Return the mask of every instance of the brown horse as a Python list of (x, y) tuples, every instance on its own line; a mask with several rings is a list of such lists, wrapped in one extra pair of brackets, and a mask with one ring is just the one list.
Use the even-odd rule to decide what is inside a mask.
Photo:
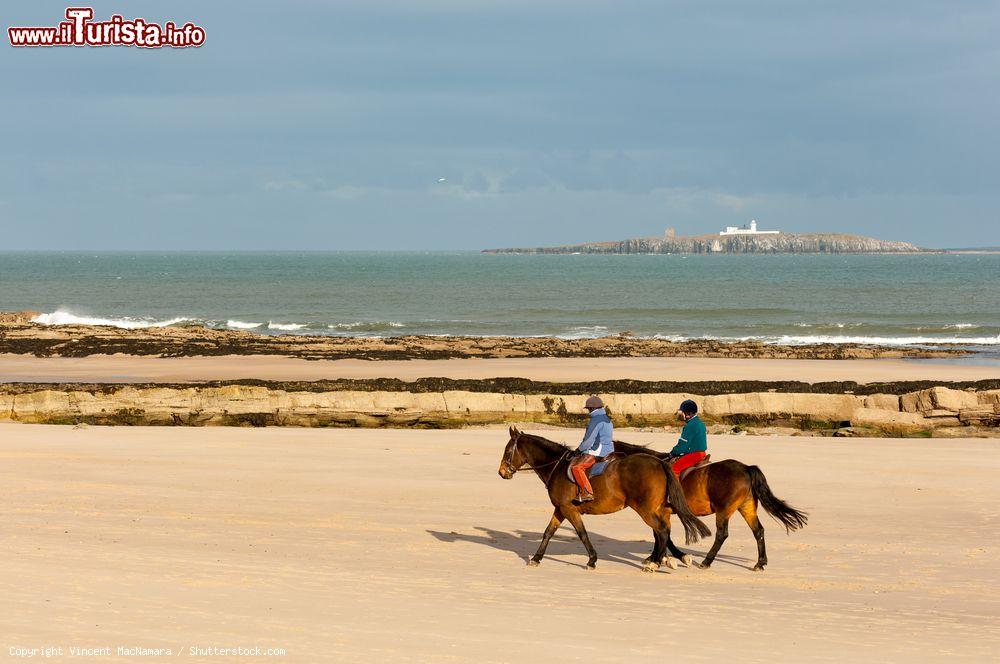
[(589, 554), (587, 569), (595, 569), (597, 555), (584, 526), (582, 514), (600, 515), (613, 513), (631, 507), (654, 532), (654, 548), (651, 556), (644, 561), (644, 571), (655, 571), (666, 556), (666, 543), (670, 541), (670, 511), (676, 512), (685, 530), (687, 544), (710, 535), (710, 531), (688, 508), (680, 482), (658, 457), (649, 454), (635, 453), (611, 463), (602, 474), (592, 479), (595, 501), (576, 504), (577, 487), (567, 478), (566, 473), (572, 450), (559, 443), (521, 432), (511, 426), (510, 439), (505, 448), (498, 472), (505, 479), (511, 479), (518, 470), (532, 469), (546, 486), (554, 511), (537, 551), (528, 563), (531, 567), (540, 564), (550, 540), (563, 520), (569, 520)]
[[(687, 503), (696, 516), (716, 515), (716, 532), (714, 544), (700, 565), (696, 565), (690, 556), (678, 549), (670, 539), (668, 530), (665, 544), (671, 556), (679, 559), (689, 566), (710, 567), (723, 543), (728, 538), (728, 521), (735, 511), (739, 511), (752, 531), (757, 542), (758, 560), (752, 571), (762, 571), (768, 562), (765, 548), (764, 531), (757, 514), (758, 504), (789, 531), (801, 529), (807, 523), (808, 515), (773, 495), (763, 472), (756, 466), (748, 466), (738, 461), (729, 459), (694, 469), (683, 478), (682, 484)], [(668, 455), (643, 446), (615, 441), (615, 451), (627, 455), (652, 455), (664, 460)]]

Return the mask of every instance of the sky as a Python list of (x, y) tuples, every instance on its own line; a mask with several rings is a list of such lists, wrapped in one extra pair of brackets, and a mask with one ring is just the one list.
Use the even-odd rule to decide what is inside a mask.
[[(760, 226), (794, 232), (847, 232), (935, 247), (1000, 245), (1000, 3), (993, 1), (652, 1), (473, 0), (214, 2), (93, 2), (95, 16), (197, 23), (206, 29), (206, 45), (193, 49), (81, 48), (19, 49), (0, 43), (2, 154), (0, 161), (0, 249), (115, 250), (442, 250), (559, 244), (660, 235), (667, 226), (682, 234), (709, 233), (756, 218)], [(3, 26), (57, 25), (67, 5), (46, 0), (4, 2)]]

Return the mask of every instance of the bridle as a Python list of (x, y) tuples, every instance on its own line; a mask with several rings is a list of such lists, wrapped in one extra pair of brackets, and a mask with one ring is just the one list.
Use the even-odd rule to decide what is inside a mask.
[(515, 468), (513, 465), (513, 459), (516, 451), (520, 436), (516, 436), (509, 457), (504, 459), (504, 463), (512, 476), (517, 472), (521, 470), (538, 470), (547, 468), (552, 465), (552, 468), (545, 480), (544, 484), (547, 488), (560, 462), (570, 454), (570, 450), (565, 450), (561, 456), (554, 461), (537, 466), (522, 466)]

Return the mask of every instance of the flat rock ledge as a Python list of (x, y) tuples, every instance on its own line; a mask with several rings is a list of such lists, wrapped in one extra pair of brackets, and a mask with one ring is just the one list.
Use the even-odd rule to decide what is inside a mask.
[[(365, 390), (312, 391), (301, 389), (279, 389), (263, 385), (169, 386), (91, 385), (81, 387), (7, 384), (0, 386), (0, 421), (31, 423), (113, 425), (371, 427), (457, 428), (465, 426), (513, 422), (530, 422), (570, 426), (581, 426), (584, 418), (579, 408), (589, 394), (487, 392), (464, 390), (417, 391)], [(937, 386), (903, 394), (877, 393), (864, 395), (781, 392), (755, 392), (720, 394), (681, 392), (601, 394), (617, 424), (626, 427), (679, 426), (675, 413), (679, 402), (690, 397), (698, 400), (705, 421), (719, 432), (781, 427), (816, 435), (860, 435), (880, 437), (1000, 436), (1000, 389), (976, 390)]]

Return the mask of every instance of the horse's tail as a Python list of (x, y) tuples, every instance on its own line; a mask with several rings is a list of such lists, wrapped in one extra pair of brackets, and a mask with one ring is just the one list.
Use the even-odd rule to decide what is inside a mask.
[(674, 513), (678, 516), (684, 528), (686, 543), (690, 544), (695, 542), (702, 537), (708, 537), (711, 533), (707, 526), (693, 514), (687, 502), (681, 483), (673, 471), (670, 463), (661, 459), (666, 476), (667, 487), (666, 496)]
[(746, 466), (753, 496), (771, 516), (785, 526), (788, 532), (799, 529), (805, 526), (808, 520), (808, 514), (795, 508), (773, 494), (763, 473), (758, 466)]

